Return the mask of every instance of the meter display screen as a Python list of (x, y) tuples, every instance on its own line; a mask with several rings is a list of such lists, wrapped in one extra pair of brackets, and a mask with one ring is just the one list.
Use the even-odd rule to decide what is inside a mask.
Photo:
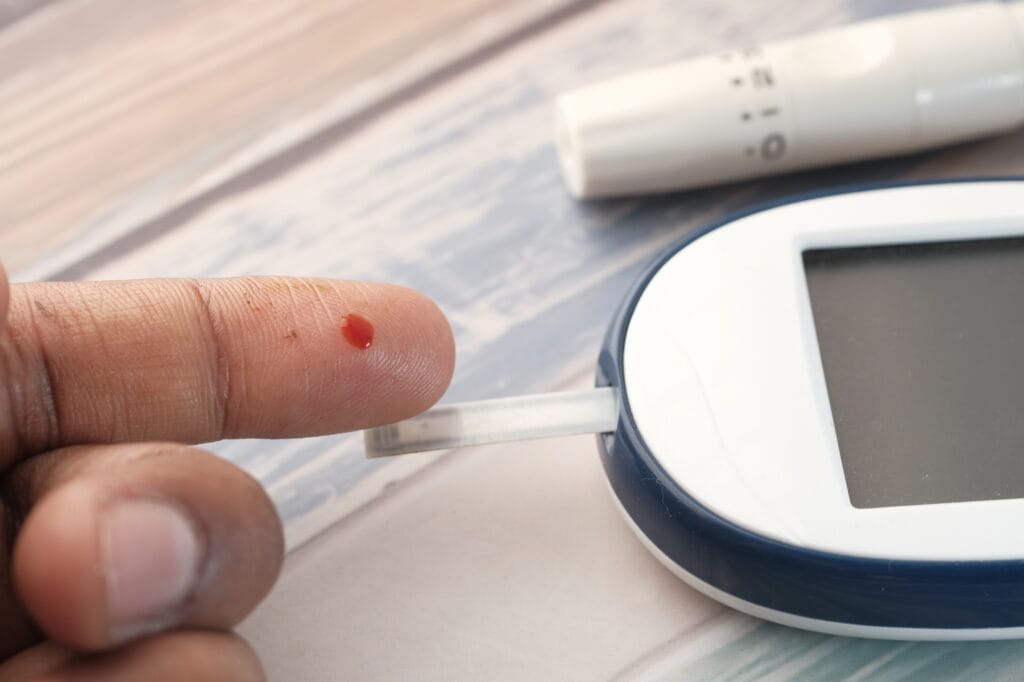
[(990, 500), (1024, 497), (1024, 238), (807, 250), (802, 253), (811, 306), (841, 459), (852, 505), (864, 508)]

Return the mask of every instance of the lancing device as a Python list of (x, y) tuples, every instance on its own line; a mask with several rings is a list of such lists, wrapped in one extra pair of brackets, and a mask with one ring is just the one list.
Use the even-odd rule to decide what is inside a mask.
[(771, 206), (709, 226), (667, 249), (638, 281), (609, 327), (598, 361), (596, 388), (587, 391), (441, 406), (419, 417), (365, 433), (370, 456), (592, 431), (614, 498), (646, 548), (689, 585), (738, 610), (788, 625), (837, 634), (908, 639), (1024, 638), (1024, 201), (1024, 178), (871, 188)]
[(912, 152), (1015, 129), (1024, 123), (1024, 2), (986, 2), (918, 12), (864, 22), (767, 45), (735, 50), (633, 73), (563, 94), (556, 101), (556, 140), (568, 188), (577, 198), (597, 198), (690, 188), (830, 164)]

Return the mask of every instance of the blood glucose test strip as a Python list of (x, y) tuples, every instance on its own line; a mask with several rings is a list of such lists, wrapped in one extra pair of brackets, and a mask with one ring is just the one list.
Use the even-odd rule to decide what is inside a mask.
[(367, 430), (364, 434), (367, 456), (372, 458), (540, 438), (606, 432), (614, 430), (618, 414), (617, 392), (609, 386), (580, 391), (532, 395), (452, 404), (436, 407), (408, 420)]

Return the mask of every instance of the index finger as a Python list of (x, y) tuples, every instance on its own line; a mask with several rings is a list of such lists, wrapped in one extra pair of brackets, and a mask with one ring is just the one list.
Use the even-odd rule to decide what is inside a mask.
[[(444, 316), (430, 300), (404, 287), (334, 280), (267, 277), (214, 280), (154, 280), (13, 285), (6, 328), (0, 336), (0, 439), (0, 465), (19, 455), (71, 444), (147, 440), (202, 442), (231, 437), (281, 437), (326, 434), (399, 420), (425, 409), (443, 393), (450, 379), (454, 361), (452, 334)], [(373, 329), (372, 342), (367, 346), (362, 319)]]

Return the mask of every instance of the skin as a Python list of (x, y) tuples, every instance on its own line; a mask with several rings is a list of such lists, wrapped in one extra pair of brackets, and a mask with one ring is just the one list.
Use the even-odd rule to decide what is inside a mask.
[[(247, 644), (229, 631), (264, 598), (278, 575), (283, 557), (282, 526), (264, 489), (245, 472), (189, 444), (228, 438), (309, 436), (360, 429), (412, 416), (433, 404), (448, 386), (454, 362), (452, 334), (443, 314), (425, 297), (402, 287), (331, 280), (264, 278), (9, 285), (0, 273), (0, 533), (0, 680), (262, 680), (259, 661)], [(181, 512), (199, 540), (197, 582), (180, 602), (138, 623), (115, 622), (105, 577), (102, 522), (106, 510), (127, 500), (153, 500)], [(372, 322), (377, 333), (370, 349), (360, 350), (347, 343), (339, 330), (342, 317), (354, 311)]]

